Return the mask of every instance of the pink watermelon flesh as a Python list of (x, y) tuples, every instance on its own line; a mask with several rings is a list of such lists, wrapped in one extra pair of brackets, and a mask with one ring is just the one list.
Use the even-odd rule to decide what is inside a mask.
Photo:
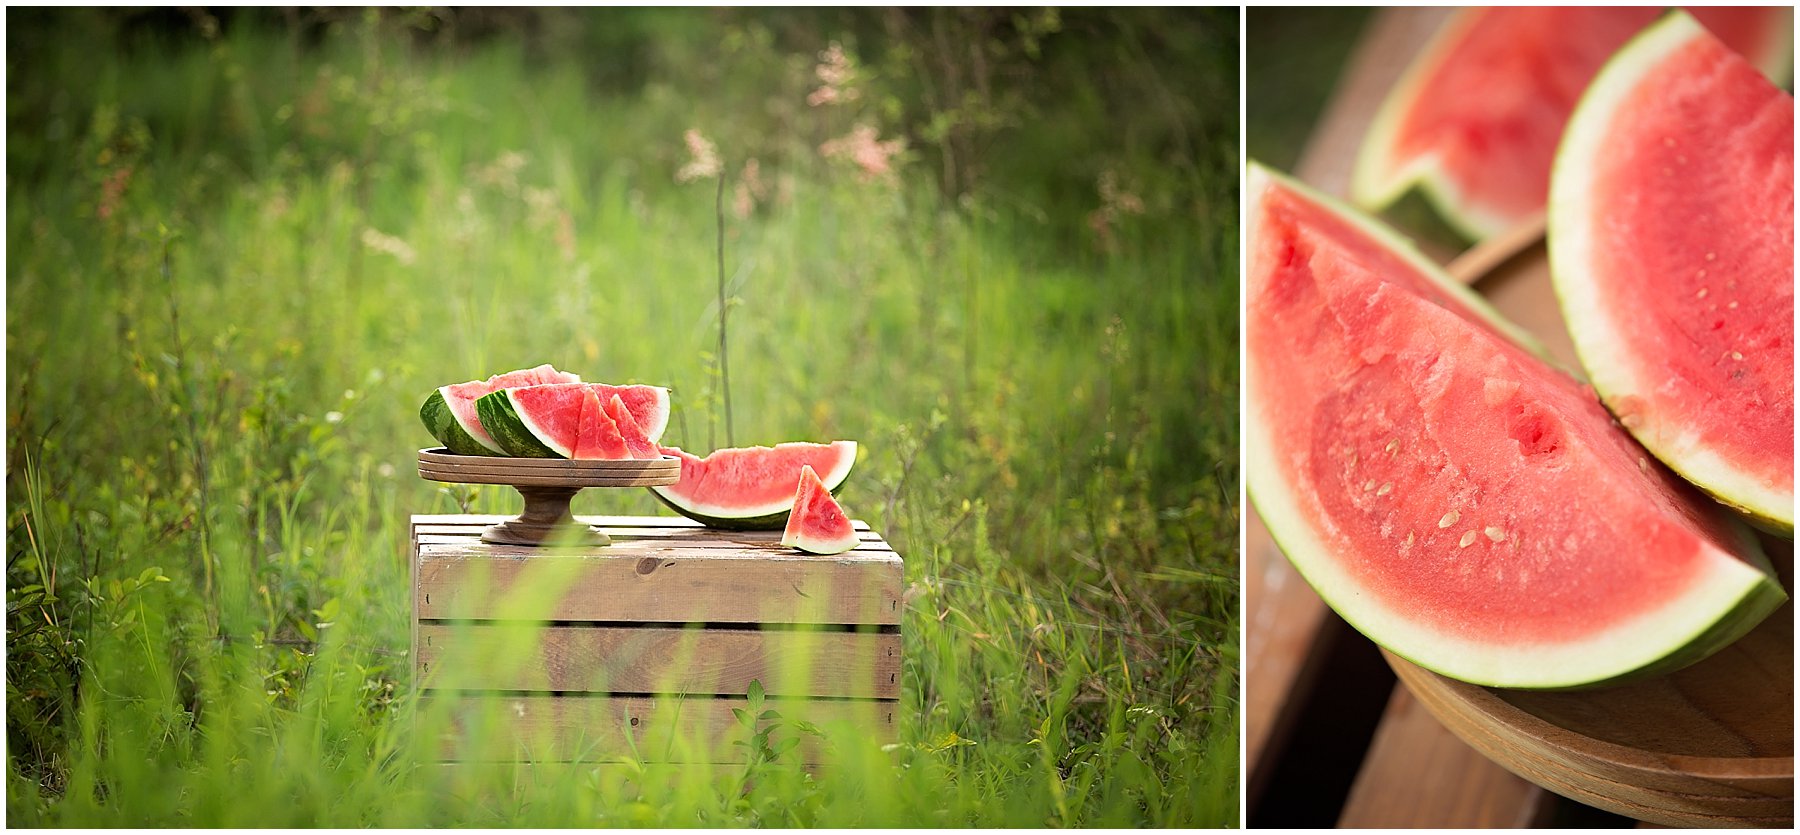
[(838, 554), (852, 549), (859, 543), (851, 521), (825, 487), (810, 465), (803, 465), (794, 499), (794, 508), (788, 519), (781, 543), (808, 553), (824, 555)]
[(605, 413), (616, 425), (615, 430), (622, 438), (622, 442), (628, 451), (628, 457), (639, 459), (656, 459), (661, 455), (654, 443), (649, 440), (619, 395), (614, 394), (605, 406)]
[[(1252, 495), (1284, 550), (1328, 602), (1377, 641), (1425, 666), (1460, 678), (1505, 686), (1575, 686), (1640, 669), (1610, 667), (1621, 625), (1657, 622), (1672, 608), (1695, 608), (1689, 590), (1712, 587), (1715, 571), (1756, 590), (1747, 622), (1759, 621), (1779, 594), (1752, 539), (1648, 458), (1583, 387), (1504, 337), (1444, 285), (1333, 209), (1257, 168), (1252, 178), (1247, 303), (1247, 465)], [(1703, 633), (1749, 594), (1733, 591), (1696, 629)], [(1589, 667), (1586, 651), (1610, 657)]]
[(1700, 448), (1771, 495), (1764, 509), (1792, 531), (1794, 457), (1793, 100), (1722, 43), (1691, 24), (1648, 64), (1620, 68), (1619, 86), (1583, 106), (1559, 161), (1551, 243), (1556, 278), (1575, 342), (1592, 380), (1624, 425), (1679, 472), (1732, 501), (1687, 459), (1686, 449)]
[[(1545, 207), (1553, 158), (1567, 120), (1589, 82), (1612, 54), (1664, 12), (1660, 7), (1493, 7), (1467, 10), (1458, 15), (1412, 68), (1383, 110), (1357, 168), (1357, 202), (1379, 208), (1399, 196), (1407, 182), (1419, 177), (1452, 223), (1472, 238), (1487, 238), (1525, 222)], [(1696, 16), (1734, 47), (1766, 65), (1787, 59), (1791, 11), (1779, 8), (1715, 7), (1695, 9)]]
[(580, 444), (585, 404), (594, 394), (586, 383), (535, 385), (513, 388), (509, 392), (511, 402), (519, 417), (542, 443), (565, 458), (573, 457)]
[(649, 443), (653, 444), (661, 439), (668, 422), (670, 411), (669, 389), (645, 385), (630, 385), (618, 386), (596, 383), (592, 385), (604, 406), (614, 397), (618, 397), (629, 412)]
[(579, 382), (578, 375), (557, 371), (551, 364), (543, 364), (536, 367), (497, 374), (484, 381), (473, 381), (445, 386), (440, 389), (446, 403), (463, 430), (485, 446), (498, 453), (498, 447), (482, 425), (476, 412), (475, 401), (485, 395), (503, 388), (545, 384)]
[(677, 484), (651, 488), (663, 501), (685, 515), (710, 525), (740, 528), (779, 529), (788, 517), (795, 494), (794, 481), (803, 466), (812, 466), (828, 489), (835, 489), (846, 478), (856, 458), (857, 444), (852, 441), (840, 441), (829, 444), (790, 442), (775, 446), (723, 449), (701, 458), (674, 447), (660, 447), (661, 452), (681, 459), (681, 477)]
[(602, 405), (596, 392), (589, 386), (583, 393), (577, 439), (571, 458), (580, 459), (624, 459), (633, 457), (628, 450), (626, 442), (613, 418)]

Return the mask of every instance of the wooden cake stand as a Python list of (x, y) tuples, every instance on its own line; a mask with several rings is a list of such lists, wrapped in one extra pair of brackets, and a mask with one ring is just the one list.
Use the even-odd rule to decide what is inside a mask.
[(680, 475), (680, 460), (668, 455), (658, 459), (592, 460), (543, 459), (458, 455), (441, 448), (419, 450), (419, 475), (424, 479), (447, 483), (494, 484), (513, 486), (524, 498), (524, 511), (516, 518), (488, 527), (480, 537), (487, 543), (534, 546), (550, 542), (569, 545), (604, 546), (612, 542), (602, 530), (575, 522), (569, 508), (573, 498), (582, 488), (644, 487), (677, 483)]

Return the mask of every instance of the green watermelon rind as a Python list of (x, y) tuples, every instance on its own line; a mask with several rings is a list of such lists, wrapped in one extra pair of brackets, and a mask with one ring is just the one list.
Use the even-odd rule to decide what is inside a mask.
[(477, 412), (483, 427), (507, 456), (534, 458), (569, 458), (567, 451), (559, 451), (537, 432), (528, 419), (517, 410), (510, 398), (510, 389), (502, 389), (483, 396), (476, 401)]
[(1640, 76), (1694, 38), (1710, 36), (1690, 15), (1676, 11), (1644, 30), (1612, 57), (1583, 95), (1570, 120), (1554, 164), (1549, 209), (1549, 252), (1552, 282), (1575, 349), (1591, 383), (1603, 402), (1651, 454), (1716, 500), (1732, 508), (1761, 530), (1791, 538), (1795, 531), (1793, 485), (1785, 493), (1771, 489), (1733, 467), (1712, 450), (1686, 438), (1680, 428), (1657, 423), (1654, 416), (1635, 415), (1627, 422), (1619, 407), (1624, 399), (1653, 387), (1638, 380), (1621, 338), (1605, 311), (1607, 305), (1596, 287), (1585, 279), (1590, 244), (1581, 223), (1569, 220), (1605, 210), (1590, 204), (1588, 175), (1593, 167), (1587, 162), (1611, 148), (1607, 127)]
[(452, 453), (467, 455), (496, 456), (504, 455), (504, 451), (496, 447), (491, 447), (466, 431), (448, 404), (441, 388), (432, 392), (421, 407), (420, 417), (432, 435)]
[[(701, 507), (682, 503), (669, 494), (667, 487), (653, 486), (647, 488), (660, 502), (682, 515), (710, 527), (728, 530), (783, 530), (791, 513), (791, 506), (777, 511), (752, 512), (749, 516), (721, 507)], [(831, 473), (819, 476), (827, 491), (834, 491), (846, 481), (860, 453), (860, 448), (856, 441), (841, 441), (836, 443), (849, 444), (849, 452)]]
[[(1583, 689), (1666, 672), (1691, 664), (1742, 636), (1788, 599), (1761, 548), (1746, 528), (1727, 518), (1739, 559), (1725, 558), (1688, 594), (1609, 630), (1606, 638), (1555, 648), (1519, 646), (1509, 655), (1497, 653), (1492, 646), (1458, 641), (1436, 628), (1416, 624), (1361, 593), (1351, 576), (1335, 567), (1339, 559), (1313, 531), (1310, 516), (1301, 511), (1291, 489), (1273, 475), (1281, 471), (1275, 447), (1260, 413), (1257, 375), (1246, 374), (1244, 394), (1243, 449), (1246, 492), (1279, 548), (1319, 596), (1353, 627), (1397, 655), (1434, 672), (1483, 686), (1547, 690)], [(1428, 260), (1417, 258), (1402, 238), (1347, 207), (1253, 162), (1245, 181), (1246, 240), (1255, 244), (1258, 200), (1270, 180), (1301, 192), (1422, 266), (1423, 273), (1447, 289), (1464, 289)], [(1477, 298), (1471, 309), (1491, 319), (1499, 316)], [(1254, 278), (1253, 249), (1245, 255), (1245, 280)]]

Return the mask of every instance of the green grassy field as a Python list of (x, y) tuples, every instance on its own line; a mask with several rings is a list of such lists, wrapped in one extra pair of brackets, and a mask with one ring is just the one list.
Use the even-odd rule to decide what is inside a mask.
[[(260, 21), (130, 21), (129, 14), (9, 12), (7, 195), (7, 824), (12, 825), (1233, 825), (1237, 822), (1236, 16), (1226, 12), (1004, 21), (970, 42), (1036, 75), (977, 95), (958, 51), (928, 48), (969, 20), (665, 12), (559, 17), (520, 31), (357, 12), (307, 27)], [(838, 498), (907, 558), (902, 743), (889, 750), (839, 735), (832, 768), (808, 775), (791, 751), (713, 772), (630, 762), (521, 777), (504, 765), (453, 771), (427, 764), (438, 716), (418, 710), (408, 675), (408, 514), (517, 511), (509, 489), (444, 490), (413, 473), (414, 449), (432, 444), (415, 411), (433, 387), (546, 361), (598, 380), (672, 386), (676, 411), (666, 441), (691, 450), (792, 440), (858, 439), (864, 454)], [(731, 423), (724, 422), (718, 364), (715, 178), (681, 178), (691, 128), (716, 144), (725, 174)], [(856, 53), (854, 102), (809, 106), (827, 39)], [(909, 142), (854, 161), (819, 150), (863, 123)], [(666, 513), (647, 492), (588, 490), (577, 513)]]

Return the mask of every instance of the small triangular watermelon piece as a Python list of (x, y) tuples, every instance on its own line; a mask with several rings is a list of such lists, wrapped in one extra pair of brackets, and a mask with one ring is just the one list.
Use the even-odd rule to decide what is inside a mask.
[(590, 385), (595, 390), (603, 406), (608, 405), (613, 397), (619, 397), (649, 443), (653, 445), (660, 440), (666, 428), (670, 414), (670, 392), (667, 388), (645, 385), (614, 385), (595, 383)]
[(619, 395), (615, 393), (606, 404), (605, 411), (615, 424), (617, 433), (622, 437), (631, 458), (638, 459), (656, 459), (660, 457), (660, 453), (653, 442), (649, 439)]
[(795, 497), (794, 505), (781, 541), (783, 545), (796, 548), (804, 552), (819, 555), (832, 555), (848, 551), (856, 546), (858, 539), (850, 519), (831, 495), (810, 465), (803, 465)]
[(630, 452), (617, 424), (602, 404), (597, 393), (591, 386), (584, 391), (576, 442), (572, 459), (624, 459), (633, 457)]

